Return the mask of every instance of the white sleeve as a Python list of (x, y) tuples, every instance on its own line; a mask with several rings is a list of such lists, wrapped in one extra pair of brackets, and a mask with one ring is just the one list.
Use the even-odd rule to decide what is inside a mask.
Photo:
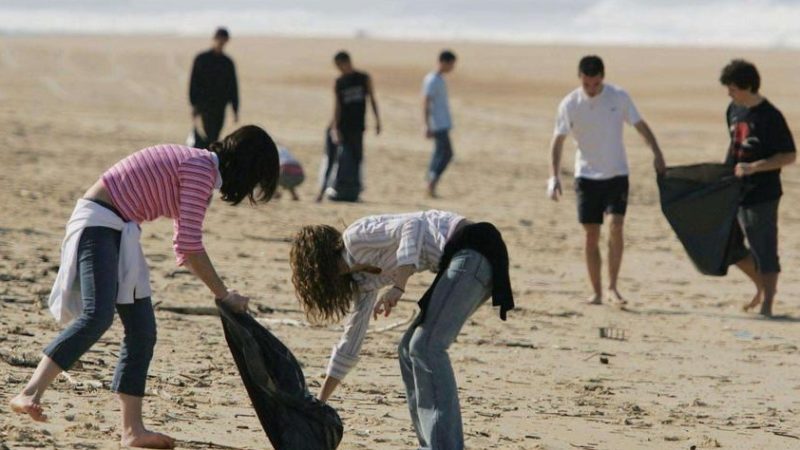
[(354, 308), (346, 318), (344, 331), (340, 340), (333, 348), (326, 372), (328, 376), (341, 380), (353, 369), (359, 360), (358, 356), (366, 333), (377, 297), (377, 290), (364, 293), (356, 293), (358, 297), (354, 304)]
[(557, 135), (568, 135), (572, 128), (572, 123), (569, 112), (568, 103), (567, 98), (559, 104), (556, 116), (554, 134)]
[(623, 113), (624, 111), (623, 119), (630, 125), (635, 125), (641, 121), (642, 119), (639, 113), (630, 96), (627, 92), (623, 91)]
[(425, 221), (416, 218), (410, 220), (403, 224), (396, 255), (397, 261), (397, 266), (412, 265), (418, 270), (419, 269), (421, 252), (423, 243), (423, 237)]

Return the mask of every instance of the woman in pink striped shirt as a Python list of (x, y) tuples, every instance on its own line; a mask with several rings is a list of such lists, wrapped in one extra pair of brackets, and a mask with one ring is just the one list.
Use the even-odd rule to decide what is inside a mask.
[(174, 222), (173, 248), (179, 265), (184, 265), (208, 287), (216, 298), (236, 311), (245, 311), (249, 298), (227, 288), (217, 273), (202, 245), (202, 224), (214, 190), (220, 189), (222, 201), (235, 205), (248, 198), (251, 203), (268, 202), (276, 188), (279, 175), (279, 163), (276, 145), (263, 129), (250, 125), (241, 128), (206, 150), (176, 145), (160, 145), (140, 150), (114, 165), (80, 199), (67, 226), (67, 235), (62, 246), (62, 261), (50, 300), (50, 309), (62, 323), (70, 324), (44, 351), (44, 356), (25, 389), (10, 402), (14, 412), (29, 414), (36, 421), (47, 420), (40, 402), (44, 392), (62, 370), (67, 370), (99, 339), (112, 323), (115, 309), (123, 323), (125, 334), (111, 389), (119, 395), (122, 413), (121, 444), (145, 448), (173, 448), (175, 443), (171, 437), (146, 430), (142, 420), (142, 401), (147, 373), (156, 339), (155, 319), (150, 294), (148, 269), (139, 242), (139, 224), (162, 217), (172, 218)]

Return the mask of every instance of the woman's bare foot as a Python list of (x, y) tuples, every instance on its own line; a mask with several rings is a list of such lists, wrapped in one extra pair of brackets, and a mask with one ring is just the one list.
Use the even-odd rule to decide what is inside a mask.
[(155, 449), (171, 449), (175, 448), (175, 439), (169, 436), (159, 433), (145, 430), (137, 435), (124, 433), (121, 439), (121, 445), (127, 447)]
[(44, 413), (43, 408), (35, 396), (28, 396), (21, 393), (9, 402), (11, 408), (14, 412), (22, 414), (28, 414), (34, 421), (43, 422), (47, 421), (47, 417)]
[(763, 300), (763, 292), (759, 291), (748, 304), (745, 304), (742, 308), (744, 312), (747, 312), (753, 309), (761, 304)]
[(607, 299), (610, 303), (621, 306), (625, 306), (628, 302), (621, 295), (616, 288), (610, 288)]
[(601, 305), (602, 303), (602, 295), (600, 294), (595, 294), (586, 301), (587, 304), (592, 305)]

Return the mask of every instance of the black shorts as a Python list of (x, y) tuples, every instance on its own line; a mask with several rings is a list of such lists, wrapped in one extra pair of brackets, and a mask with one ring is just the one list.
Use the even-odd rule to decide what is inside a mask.
[(603, 180), (594, 180), (580, 177), (575, 179), (575, 188), (577, 199), (578, 220), (581, 224), (602, 224), (605, 213), (625, 216), (626, 211), (629, 187), (628, 176), (620, 176)]
[[(753, 256), (758, 272), (763, 274), (774, 273), (779, 273), (781, 269), (778, 252), (778, 213), (779, 199), (753, 205), (740, 206), (738, 213), (738, 225), (742, 231), (737, 238), (738, 242), (734, 244), (732, 260), (737, 261), (745, 257), (749, 254)], [(745, 247), (742, 237), (742, 233), (749, 244), (749, 250)]]

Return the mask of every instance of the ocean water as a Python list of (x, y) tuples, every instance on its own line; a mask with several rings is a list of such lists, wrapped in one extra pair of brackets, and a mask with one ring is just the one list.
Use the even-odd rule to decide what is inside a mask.
[(218, 25), (226, 25), (234, 35), (351, 36), (399, 39), (473, 40), (512, 42), (748, 47), (775, 48), (800, 48), (800, 0), (470, 0), (165, 0), (0, 0), (0, 34), (37, 34), (60, 33), (208, 35)]

